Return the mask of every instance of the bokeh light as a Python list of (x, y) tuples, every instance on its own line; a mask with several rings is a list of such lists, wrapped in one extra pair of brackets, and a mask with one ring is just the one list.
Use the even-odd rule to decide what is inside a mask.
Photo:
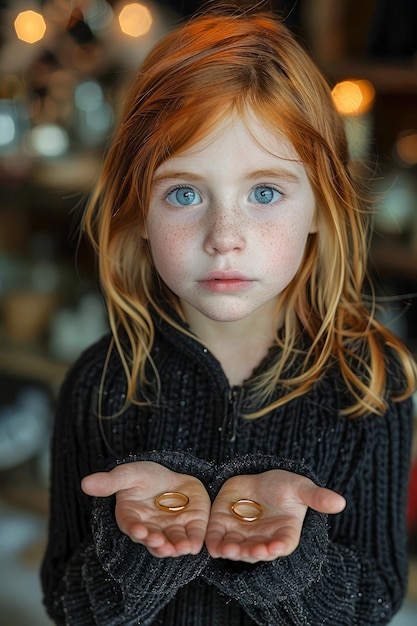
[(409, 167), (413, 166), (417, 164), (417, 130), (410, 130), (402, 133), (397, 137), (396, 144), (396, 149), (398, 157), (405, 166)]
[(375, 98), (375, 91), (373, 86), (368, 80), (349, 80), (337, 83), (332, 91), (332, 96), (336, 107), (339, 112), (344, 115), (356, 116), (365, 114), (371, 109)]
[(32, 10), (28, 10), (19, 13), (14, 22), (15, 30), (18, 38), (27, 43), (35, 43), (43, 38), (46, 30), (46, 25), (42, 15)]
[(15, 121), (10, 113), (0, 111), (0, 146), (5, 146), (12, 143), (16, 136), (16, 128)]
[(122, 32), (132, 37), (139, 37), (145, 35), (150, 31), (152, 24), (152, 15), (149, 9), (144, 5), (137, 3), (130, 3), (123, 7), (119, 15), (119, 22)]
[(52, 124), (42, 124), (32, 129), (30, 133), (30, 144), (35, 153), (44, 157), (56, 157), (60, 156), (66, 152), (69, 146), (69, 139), (65, 130), (59, 126)]

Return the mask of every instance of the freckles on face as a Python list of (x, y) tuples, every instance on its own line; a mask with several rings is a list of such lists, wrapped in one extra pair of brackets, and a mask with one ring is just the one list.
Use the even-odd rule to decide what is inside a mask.
[(190, 225), (176, 224), (171, 222), (167, 223), (163, 218), (150, 217), (147, 221), (147, 227), (148, 237), (152, 258), (156, 269), (159, 275), (176, 294), (176, 282), (190, 269), (189, 248), (190, 237), (193, 237), (193, 230), (197, 230)]
[(277, 279), (280, 273), (285, 280), (291, 280), (297, 272), (303, 257), (307, 240), (310, 233), (306, 228), (306, 223), (308, 223), (309, 213), (307, 213), (307, 221), (301, 221), (296, 215), (287, 219), (277, 228), (276, 223), (265, 224), (262, 240), (262, 248), (264, 252), (264, 259), (265, 267), (276, 274)]
[(274, 307), (280, 295), (297, 273), (309, 234), (314, 231), (315, 199), (305, 171), (288, 139), (275, 137), (259, 123), (253, 123), (249, 133), (246, 123), (232, 117), (210, 136), (192, 149), (169, 159), (159, 167), (155, 174), (146, 227), (152, 258), (159, 275), (184, 306), (191, 306), (209, 319), (232, 321), (250, 315), (262, 307), (270, 312)]

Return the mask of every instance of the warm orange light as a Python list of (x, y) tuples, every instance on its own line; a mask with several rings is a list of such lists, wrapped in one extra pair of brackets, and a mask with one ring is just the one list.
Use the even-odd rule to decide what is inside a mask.
[(144, 5), (137, 3), (132, 3), (124, 6), (119, 15), (119, 22), (122, 32), (133, 37), (139, 37), (144, 35), (149, 32), (152, 24), (152, 16), (150, 10)]
[(373, 86), (368, 80), (350, 80), (337, 83), (332, 92), (333, 99), (337, 109), (341, 114), (355, 116), (362, 115), (370, 110), (373, 104), (375, 97), (375, 91)]
[(399, 157), (404, 164), (408, 166), (412, 166), (417, 164), (417, 131), (408, 131), (399, 135), (396, 142), (397, 153)]
[(32, 10), (28, 10), (18, 14), (15, 20), (14, 24), (17, 36), (19, 39), (28, 43), (34, 43), (43, 38), (46, 30), (46, 25), (42, 15)]

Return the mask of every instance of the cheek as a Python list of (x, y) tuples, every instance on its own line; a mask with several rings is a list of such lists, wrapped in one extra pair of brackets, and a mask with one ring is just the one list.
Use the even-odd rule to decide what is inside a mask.
[(296, 221), (280, 226), (279, 229), (271, 227), (265, 234), (262, 245), (267, 256), (273, 263), (299, 264), (303, 256), (309, 233), (308, 229)]
[(181, 227), (155, 222), (148, 226), (148, 237), (153, 260), (156, 268), (158, 272), (162, 277), (167, 276), (174, 272), (176, 273), (189, 265), (187, 258), (189, 247), (189, 233), (185, 227)]

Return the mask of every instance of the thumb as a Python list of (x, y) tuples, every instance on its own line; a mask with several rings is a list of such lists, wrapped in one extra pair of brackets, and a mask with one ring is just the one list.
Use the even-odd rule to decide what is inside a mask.
[(100, 472), (91, 474), (83, 478), (81, 482), (81, 487), (84, 493), (91, 496), (103, 497), (113, 495), (117, 490), (110, 474), (105, 472)]
[(99, 472), (91, 474), (83, 478), (81, 482), (81, 487), (84, 493), (91, 496), (103, 497), (110, 496), (121, 490), (131, 488), (134, 484), (135, 475), (123, 466), (119, 466), (108, 472)]
[(319, 512), (327, 514), (335, 514), (343, 511), (346, 505), (346, 501), (344, 497), (336, 492), (327, 488), (319, 487), (313, 483), (303, 488), (300, 495), (303, 502), (309, 507)]

